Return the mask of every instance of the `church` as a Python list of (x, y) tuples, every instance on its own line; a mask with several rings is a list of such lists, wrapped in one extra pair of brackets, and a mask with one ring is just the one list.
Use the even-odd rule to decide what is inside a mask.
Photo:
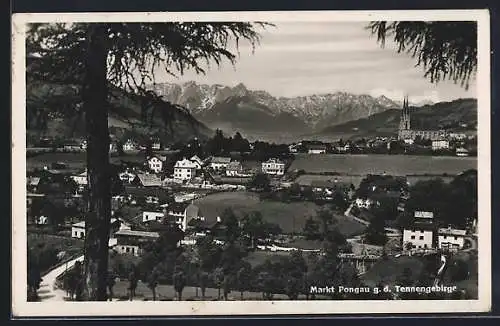
[(413, 140), (418, 137), (422, 139), (439, 140), (447, 137), (447, 134), (445, 130), (416, 130), (411, 128), (411, 113), (408, 102), (408, 97), (406, 96), (403, 101), (403, 106), (400, 121), (398, 133), (398, 140), (406, 140), (411, 139)]

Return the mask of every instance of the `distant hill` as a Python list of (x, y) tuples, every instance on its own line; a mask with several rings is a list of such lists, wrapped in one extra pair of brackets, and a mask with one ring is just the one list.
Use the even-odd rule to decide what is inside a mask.
[[(184, 108), (178, 105), (170, 105), (165, 102), (159, 104), (149, 119), (144, 119), (141, 107), (142, 96), (129, 94), (119, 89), (113, 89), (110, 103), (108, 124), (111, 131), (119, 136), (127, 132), (137, 135), (158, 135), (163, 141), (168, 142), (196, 137), (203, 138), (212, 135), (212, 131), (205, 125), (197, 120)], [(80, 137), (85, 134), (85, 124), (84, 113), (80, 110), (81, 104), (78, 87), (67, 85), (58, 85), (41, 82), (30, 82), (27, 86), (27, 135), (36, 137), (47, 136), (57, 136), (69, 138)], [(166, 124), (165, 119), (171, 123)]]
[[(411, 124), (413, 129), (445, 129), (449, 130), (472, 129), (477, 125), (477, 99), (458, 99), (450, 102), (441, 102), (430, 105), (425, 105), (421, 107), (410, 107), (411, 111)], [(383, 112), (377, 113), (365, 118), (350, 121), (343, 124), (331, 126), (323, 129), (318, 134), (323, 135), (341, 133), (353, 133), (360, 136), (381, 135), (396, 134), (399, 126), (401, 109), (391, 109)]]

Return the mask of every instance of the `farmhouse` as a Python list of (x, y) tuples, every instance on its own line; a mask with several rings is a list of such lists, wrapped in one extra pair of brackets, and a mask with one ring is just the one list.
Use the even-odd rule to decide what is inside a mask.
[(231, 158), (229, 157), (212, 157), (210, 160), (210, 165), (209, 165), (212, 169), (217, 171), (222, 169), (227, 168), (228, 164), (231, 162)]
[(78, 186), (86, 186), (87, 184), (87, 170), (86, 168), (83, 172), (77, 175), (75, 175), (71, 177), (75, 182)]
[(417, 211), (414, 214), (414, 221), (412, 225), (404, 228), (403, 233), (403, 247), (405, 250), (410, 248), (427, 249), (433, 248), (435, 243), (434, 239), (435, 233), (435, 226), (433, 222), (433, 212)]
[(466, 149), (462, 147), (460, 147), (456, 149), (456, 156), (464, 157), (469, 155), (469, 151)]
[(185, 181), (193, 179), (196, 175), (197, 165), (198, 164), (194, 162), (186, 159), (182, 159), (184, 160), (177, 161), (174, 167), (174, 180)]
[(238, 161), (233, 161), (228, 164), (226, 168), (226, 176), (233, 177), (239, 176), (242, 174), (243, 170), (242, 164)]
[(284, 175), (285, 169), (285, 163), (278, 159), (272, 158), (265, 162), (262, 162), (262, 172), (263, 172), (270, 175), (275, 175), (279, 176)]
[(438, 248), (442, 249), (446, 249), (455, 250), (462, 249), (464, 245), (464, 239), (466, 234), (466, 230), (456, 229), (449, 227), (447, 228), (442, 228), (438, 229)]
[(132, 152), (137, 150), (137, 144), (134, 140), (130, 139), (126, 139), (128, 140), (123, 144), (122, 148), (124, 152)]
[(432, 141), (432, 150), (434, 151), (444, 149), (449, 149), (449, 141), (445, 139), (437, 139)]
[(164, 162), (166, 161), (166, 157), (164, 156), (153, 156), (148, 159), (148, 163), (149, 169), (156, 173), (160, 173), (162, 171)]
[(140, 256), (143, 251), (143, 247), (145, 244), (153, 242), (159, 238), (159, 233), (155, 232), (140, 231), (132, 230), (127, 230), (123, 229), (125, 230), (120, 230), (114, 234), (116, 241), (116, 245), (114, 246), (114, 250), (121, 254), (129, 254), (135, 256)]
[(119, 174), (119, 179), (123, 182), (131, 183), (134, 179), (136, 176), (136, 175), (127, 171), (126, 171)]

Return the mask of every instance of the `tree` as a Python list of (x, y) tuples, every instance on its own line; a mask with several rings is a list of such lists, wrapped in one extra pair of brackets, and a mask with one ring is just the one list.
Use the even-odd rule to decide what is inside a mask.
[(398, 53), (407, 53), (417, 59), (417, 66), (423, 66), (425, 71), (424, 76), (434, 83), (448, 78), (468, 89), (471, 77), (477, 72), (477, 22), (448, 22), (440, 21), (430, 22), (398, 21), (394, 22), (376, 21), (369, 24), (367, 28), (371, 30), (372, 35), (376, 35), (379, 43), (383, 46), (387, 37), (392, 37), (398, 48)]
[(129, 274), (128, 277), (129, 285), (128, 289), (129, 293), (129, 300), (132, 302), (135, 296), (135, 292), (138, 284), (138, 272), (136, 266), (132, 264), (130, 268)]
[(243, 233), (249, 237), (252, 249), (254, 249), (256, 245), (256, 240), (264, 236), (264, 221), (261, 212), (257, 211), (253, 211), (245, 215), (242, 221), (242, 229)]
[(385, 245), (388, 239), (385, 230), (385, 222), (382, 216), (375, 216), (370, 222), (365, 232), (365, 239), (369, 244), (378, 245)]
[(199, 277), (199, 284), (201, 291), (202, 296), (202, 300), (206, 299), (205, 298), (206, 290), (209, 280), (209, 273), (205, 271), (201, 271)]
[(173, 23), (84, 23), (30, 24), (27, 31), (26, 48), (30, 62), (27, 79), (28, 84), (37, 80), (62, 85), (72, 85), (79, 90), (78, 96), (84, 112), (87, 143), (87, 163), (89, 187), (88, 213), (86, 217), (85, 272), (86, 296), (88, 300), (106, 301), (106, 277), (108, 261), (108, 248), (111, 208), (110, 204), (109, 149), (110, 140), (108, 126), (109, 98), (117, 88), (144, 96), (143, 106), (144, 116), (159, 110), (166, 125), (172, 127), (174, 106), (162, 100), (153, 92), (146, 90), (146, 84), (155, 81), (155, 70), (163, 67), (170, 75), (190, 69), (198, 73), (205, 73), (204, 63), (213, 61), (219, 66), (225, 58), (234, 64), (237, 55), (227, 49), (231, 41), (248, 40), (253, 47), (260, 39), (255, 27), (266, 25), (262, 23), (226, 22), (209, 23), (199, 22)]
[(213, 273), (213, 280), (218, 290), (218, 300), (220, 300), (221, 294), (221, 288), (223, 284), (224, 278), (224, 273), (223, 268), (219, 267), (215, 269)]
[(319, 222), (314, 219), (310, 216), (305, 222), (304, 228), (303, 230), (303, 234), (307, 240), (317, 240), (321, 238), (320, 227)]
[(243, 300), (243, 294), (245, 290), (249, 288), (251, 281), (252, 277), (252, 269), (251, 264), (245, 261), (240, 264), (240, 266), (236, 273), (236, 286), (240, 293), (240, 299)]
[(186, 276), (183, 270), (179, 269), (173, 273), (173, 283), (177, 296), (177, 298), (180, 302), (182, 299), (182, 293), (184, 288), (186, 284)]
[(158, 282), (159, 274), (158, 269), (156, 268), (154, 268), (151, 272), (148, 277), (148, 288), (151, 289), (153, 298), (153, 301), (156, 301), (156, 287), (158, 286), (159, 280)]
[(222, 212), (221, 217), (223, 227), (224, 225), (225, 231), (225, 237), (228, 242), (232, 244), (233, 243), (238, 239), (241, 233), (237, 216), (235, 215), (233, 210), (231, 208), (227, 208)]
[(248, 185), (249, 189), (255, 189), (259, 191), (263, 191), (266, 192), (270, 191), (271, 187), (270, 182), (271, 184), (271, 182), (268, 175), (264, 173), (258, 173), (253, 176)]
[(115, 280), (116, 275), (115, 274), (113, 271), (109, 271), (108, 273), (107, 282), (108, 294), (109, 292), (108, 298), (111, 302), (113, 299), (114, 294), (113, 289), (116, 283)]

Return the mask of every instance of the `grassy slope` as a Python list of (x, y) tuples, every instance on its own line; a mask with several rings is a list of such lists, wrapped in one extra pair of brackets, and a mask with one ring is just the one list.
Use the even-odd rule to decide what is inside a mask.
[[(266, 221), (278, 224), (284, 232), (301, 231), (307, 218), (311, 216), (315, 216), (317, 211), (321, 207), (311, 202), (286, 203), (275, 201), (260, 201), (256, 194), (245, 192), (226, 192), (222, 193), (213, 194), (197, 200), (194, 203), (200, 207), (201, 214), (214, 219), (223, 212), (225, 208), (230, 207), (239, 216), (243, 216), (245, 213), (253, 211), (260, 211)], [(340, 231), (347, 236), (363, 231), (364, 227), (358, 223), (350, 220), (343, 216), (338, 216), (338, 226)]]

